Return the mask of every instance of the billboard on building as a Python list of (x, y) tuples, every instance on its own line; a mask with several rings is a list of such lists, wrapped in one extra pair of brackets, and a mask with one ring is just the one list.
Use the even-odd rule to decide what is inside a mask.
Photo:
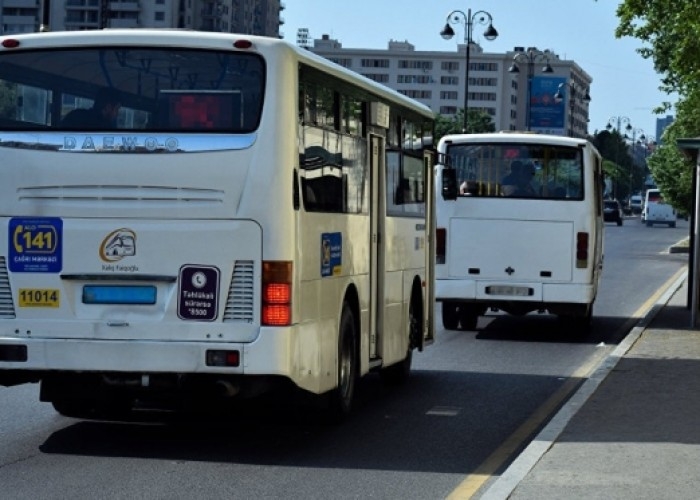
[(554, 98), (560, 84), (566, 83), (566, 78), (560, 77), (540, 76), (532, 78), (532, 83), (530, 99), (530, 120), (529, 129), (536, 132), (549, 134), (566, 135), (565, 124), (565, 115), (566, 105), (570, 97), (568, 94), (568, 87), (565, 84), (562, 92), (566, 98), (556, 102)]

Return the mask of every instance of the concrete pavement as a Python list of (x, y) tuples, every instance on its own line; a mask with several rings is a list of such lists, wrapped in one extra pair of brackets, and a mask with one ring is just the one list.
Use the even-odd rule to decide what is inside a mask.
[(612, 499), (631, 500), (654, 499), (700, 499), (700, 330), (690, 328), (690, 311), (687, 307), (687, 273), (683, 272), (640, 322), (502, 475), (476, 496), (483, 500)]

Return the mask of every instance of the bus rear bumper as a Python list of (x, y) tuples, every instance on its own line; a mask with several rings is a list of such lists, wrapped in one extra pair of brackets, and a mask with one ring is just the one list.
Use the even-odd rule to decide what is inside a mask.
[[(590, 284), (563, 283), (557, 284), (518, 282), (500, 282), (452, 279), (446, 280), (436, 280), (435, 295), (438, 302), (452, 301), (457, 302), (476, 302), (485, 304), (501, 302), (528, 302), (541, 304), (543, 308), (548, 304), (592, 304), (596, 294), (596, 288)], [(493, 292), (497, 286), (504, 292), (512, 291), (513, 293), (498, 294)], [(521, 295), (515, 293), (521, 290), (528, 290)]]

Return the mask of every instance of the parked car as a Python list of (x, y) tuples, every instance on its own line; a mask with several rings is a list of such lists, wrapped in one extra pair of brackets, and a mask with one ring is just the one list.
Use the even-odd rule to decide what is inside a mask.
[(622, 209), (620, 203), (616, 200), (604, 200), (604, 207), (603, 214), (605, 222), (615, 222), (620, 227), (623, 223), (623, 216)]

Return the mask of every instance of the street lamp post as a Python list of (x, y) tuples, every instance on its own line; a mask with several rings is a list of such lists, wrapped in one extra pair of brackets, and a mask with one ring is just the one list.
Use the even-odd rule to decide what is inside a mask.
[[(622, 134), (622, 128), (624, 124), (625, 131), (628, 132), (633, 129), (630, 118), (625, 116), (618, 116), (616, 117), (611, 117), (606, 125), (606, 130), (610, 131), (614, 129), (617, 131), (618, 136), (624, 139), (627, 136)], [(619, 150), (617, 146), (615, 149), (615, 164), (618, 165), (619, 157)], [(617, 198), (617, 182), (615, 182), (614, 187), (614, 197)], [(631, 169), (630, 171), (630, 177), (631, 175)]]
[[(587, 90), (584, 91), (578, 90), (574, 82), (568, 82), (569, 92), (569, 120), (570, 124), (569, 129), (569, 136), (574, 138), (574, 122), (575, 102), (577, 98), (586, 103), (590, 102), (591, 98)], [(559, 103), (566, 97), (562, 91), (566, 84), (564, 83), (560, 83), (554, 96), (555, 102)]]
[(527, 92), (526, 115), (526, 126), (529, 132), (531, 128), (530, 119), (532, 91), (532, 83), (534, 75), (534, 64), (539, 60), (545, 61), (545, 65), (542, 69), (542, 73), (554, 73), (549, 61), (549, 57), (547, 53), (532, 47), (525, 52), (519, 52), (514, 55), (512, 64), (508, 70), (511, 73), (519, 73), (518, 61), (527, 63)]
[(606, 126), (606, 130), (610, 131), (614, 128), (616, 129), (618, 134), (622, 137), (622, 126), (624, 123), (626, 132), (630, 132), (632, 129), (631, 121), (628, 117), (624, 116), (618, 116), (616, 117), (611, 117)]
[[(636, 147), (637, 143), (644, 144), (646, 140), (646, 136), (644, 132), (641, 128), (632, 128), (631, 133), (631, 138), (632, 160), (633, 158), (632, 166), (630, 170), (629, 181), (629, 190), (631, 196), (633, 184), (633, 169), (637, 164), (639, 159), (636, 152)], [(642, 161), (643, 167), (646, 167), (644, 158)], [(646, 145), (643, 146), (645, 149)]]
[(466, 49), (465, 86), (464, 102), (463, 133), (467, 133), (468, 117), (469, 72), (470, 60), (470, 46), (473, 42), (472, 35), (472, 29), (474, 24), (488, 25), (483, 35), (487, 40), (492, 41), (498, 36), (498, 31), (494, 28), (492, 23), (493, 19), (491, 14), (482, 10), (476, 11), (473, 15), (470, 8), (466, 13), (460, 10), (454, 10), (447, 15), (445, 27), (440, 33), (445, 40), (451, 39), (455, 33), (450, 24), (463, 24), (465, 29), (464, 38)]

